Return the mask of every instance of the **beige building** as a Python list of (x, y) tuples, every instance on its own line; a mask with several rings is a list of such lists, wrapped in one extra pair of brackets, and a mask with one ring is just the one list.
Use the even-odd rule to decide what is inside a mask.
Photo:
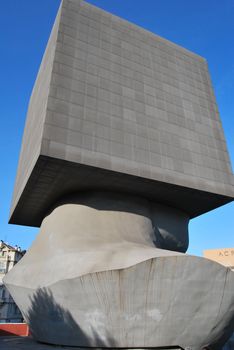
[(221, 248), (223, 249), (219, 249), (205, 250), (203, 253), (204, 257), (217, 262), (227, 267), (230, 267), (233, 271), (234, 269), (234, 248)]
[[(221, 248), (219, 249), (205, 250), (203, 253), (204, 257), (217, 262), (227, 267), (230, 267), (234, 272), (234, 248)], [(223, 348), (222, 350), (234, 350), (234, 333), (232, 336)]]
[(6, 243), (1, 240), (0, 243), (0, 323), (18, 323), (23, 321), (23, 317), (19, 309), (12, 298), (10, 294), (4, 285), (3, 286), (2, 280), (5, 275), (23, 256), (25, 252), (18, 247), (17, 246), (13, 247)]

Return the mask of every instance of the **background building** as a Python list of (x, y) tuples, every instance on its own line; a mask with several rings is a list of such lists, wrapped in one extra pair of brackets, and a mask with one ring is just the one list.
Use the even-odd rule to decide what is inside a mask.
[(227, 267), (230, 267), (234, 272), (234, 248), (221, 248), (223, 249), (218, 249), (206, 250), (203, 252), (204, 256), (205, 257), (209, 259), (217, 262)]
[[(209, 259), (217, 262), (227, 267), (230, 267), (233, 272), (234, 270), (234, 248), (221, 248), (223, 249), (218, 249), (206, 250), (203, 252), (204, 256), (205, 257)], [(234, 348), (234, 333), (232, 336), (223, 348), (223, 350), (233, 350)]]
[(23, 321), (23, 317), (19, 309), (8, 291), (4, 285), (3, 286), (2, 280), (6, 273), (11, 270), (14, 265), (22, 258), (26, 251), (22, 251), (20, 247), (17, 246), (13, 247), (6, 243), (1, 240), (0, 243), (0, 323), (4, 323), (8, 322), (9, 323), (13, 322), (14, 323), (18, 323)]

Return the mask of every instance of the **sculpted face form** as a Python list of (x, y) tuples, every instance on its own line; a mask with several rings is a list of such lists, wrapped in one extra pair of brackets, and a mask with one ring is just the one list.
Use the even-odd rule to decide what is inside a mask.
[[(24, 266), (24, 273), (25, 283), (29, 283), (30, 287), (32, 282), (40, 286), (40, 275), (44, 284), (50, 284), (67, 277), (67, 271), (71, 271), (71, 266), (77, 266), (73, 271), (72, 267), (71, 276), (81, 276), (85, 274), (100, 271), (125, 268), (158, 255), (164, 255), (164, 251), (154, 248), (161, 248), (173, 251), (180, 251), (187, 248), (188, 234), (188, 217), (183, 213), (168, 207), (151, 202), (145, 199), (134, 196), (115, 193), (93, 192), (74, 195), (68, 199), (60, 201), (47, 217), (43, 221), (39, 234), (31, 248), (27, 254), (27, 258), (22, 259), (19, 265)], [(63, 269), (58, 269), (55, 275), (52, 269), (48, 269), (48, 264), (58, 267), (61, 263), (60, 256), (65, 251), (69, 258), (63, 261)], [(37, 272), (34, 277), (32, 276), (30, 259), (38, 261)], [(57, 254), (52, 254), (55, 249)]]
[[(47, 343), (76, 346), (138, 348), (164, 346), (180, 346), (185, 349), (189, 344), (192, 350), (200, 350), (203, 345), (212, 342), (213, 337), (218, 339), (222, 329), (232, 322), (234, 299), (233, 293), (234, 283), (234, 274), (222, 266), (205, 259), (186, 255), (176, 251), (187, 248), (189, 217), (184, 213), (169, 207), (132, 195), (109, 192), (87, 192), (73, 195), (56, 203), (42, 222), (40, 232), (29, 251), (3, 280), (20, 307), (35, 339)], [(209, 318), (216, 317), (217, 327), (213, 328)], [(225, 337), (232, 331), (227, 328)], [(176, 250), (161, 249), (165, 247)], [(226, 291), (223, 297), (224, 285)], [(178, 332), (179, 328), (185, 331)]]

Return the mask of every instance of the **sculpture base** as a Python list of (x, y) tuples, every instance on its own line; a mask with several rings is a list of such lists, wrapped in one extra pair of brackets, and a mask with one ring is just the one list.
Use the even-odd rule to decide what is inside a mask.
[(199, 350), (211, 345), (211, 349), (219, 349), (232, 332), (234, 312), (234, 272), (212, 261), (175, 252), (156, 248), (158, 242), (157, 237), (161, 236), (161, 242), (178, 246), (186, 235), (187, 216), (173, 209), (130, 196), (115, 194), (99, 194), (95, 193), (77, 197), (74, 201), (60, 203), (44, 220), (39, 234), (32, 247), (14, 268), (6, 276), (4, 281), (22, 312), (35, 339), (42, 342), (67, 346), (110, 348), (178, 348)]
[[(30, 337), (19, 337), (7, 336), (1, 337), (0, 335), (0, 349), (5, 350), (58, 350), (58, 348), (52, 345), (45, 344), (36, 342), (35, 340)], [(62, 349), (60, 350), (89, 350), (89, 348), (73, 347), (62, 347)], [(155, 350), (181, 350), (181, 348), (155, 348)], [(105, 348), (98, 348), (95, 350), (103, 350), (107, 348)], [(144, 349), (140, 349), (139, 348), (135, 349), (131, 349), (134, 350), (142, 350)], [(120, 350), (127, 350), (127, 348), (123, 349)], [(146, 349), (143, 350), (147, 350), (148, 350), (146, 347)], [(153, 350), (151, 347), (150, 349)]]
[[(167, 256), (148, 260), (126, 269), (99, 272), (61, 281), (49, 286), (35, 289), (30, 289), (8, 282), (7, 286), (23, 312), (35, 339), (44, 342), (54, 344), (85, 347), (134, 348), (178, 346), (195, 350), (201, 349), (206, 345), (212, 344), (214, 338), (220, 344), (224, 343), (232, 330), (226, 330), (232, 319), (234, 299), (233, 293), (234, 287), (234, 273), (219, 265), (201, 258), (189, 256)], [(220, 334), (226, 338), (221, 340)]]

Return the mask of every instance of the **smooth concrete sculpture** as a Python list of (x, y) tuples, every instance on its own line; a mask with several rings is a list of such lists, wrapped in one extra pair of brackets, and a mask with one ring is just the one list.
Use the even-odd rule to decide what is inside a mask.
[(61, 201), (43, 221), (40, 233), (32, 247), (25, 257), (8, 276), (5, 282), (24, 313), (24, 317), (30, 325), (31, 332), (37, 340), (48, 343), (73, 346), (141, 348), (149, 347), (172, 346), (197, 350), (216, 343), (220, 346), (232, 329), (234, 310), (234, 275), (232, 271), (208, 260), (157, 248), (158, 237), (167, 237), (174, 237), (175, 242), (184, 242), (184, 238), (178, 237), (178, 231), (187, 237), (188, 216), (183, 213), (137, 197), (110, 193), (86, 193)]
[(30, 101), (12, 205), (10, 223), (41, 226), (40, 232), (30, 250), (4, 280), (28, 323), (35, 339), (47, 343), (73, 346), (123, 348), (220, 349), (234, 328), (234, 273), (221, 265), (202, 258), (185, 255), (188, 245), (188, 225), (190, 219), (231, 201), (234, 195), (233, 177), (205, 59), (138, 27), (79, 0), (63, 0), (46, 50)]

